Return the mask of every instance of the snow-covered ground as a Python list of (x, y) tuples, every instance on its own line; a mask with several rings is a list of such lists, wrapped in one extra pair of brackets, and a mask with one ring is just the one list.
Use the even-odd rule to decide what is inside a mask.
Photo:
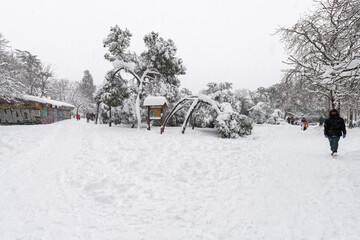
[(328, 142), (320, 128), (311, 126), (305, 133), (297, 126), (284, 125), (278, 126), (263, 125), (255, 126), (253, 135), (235, 140), (217, 138), (215, 131), (203, 129), (188, 130), (182, 135), (179, 128), (165, 128), (165, 134), (160, 135), (158, 127), (149, 132), (144, 129), (139, 131), (125, 127), (88, 124), (84, 121), (67, 120), (56, 124), (32, 126), (0, 126), (0, 239), (122, 239), (126, 240), (149, 239), (157, 240), (168, 239), (190, 240), (195, 239), (256, 239), (276, 240), (285, 239), (327, 240), (336, 239), (352, 240), (360, 238), (360, 129), (349, 130), (347, 138), (340, 140), (339, 155), (336, 159), (331, 156)]

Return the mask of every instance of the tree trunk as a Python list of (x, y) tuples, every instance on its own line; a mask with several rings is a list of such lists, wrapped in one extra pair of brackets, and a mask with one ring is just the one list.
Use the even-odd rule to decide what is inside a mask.
[(111, 127), (112, 121), (111, 107), (110, 105), (109, 107), (109, 127)]
[(193, 117), (192, 120), (192, 130), (194, 130), (196, 122), (196, 117)]
[(148, 114), (147, 119), (147, 130), (151, 130), (150, 121), (150, 106), (148, 106), (148, 112), (147, 116)]
[(351, 108), (350, 110), (349, 125), (348, 124), (349, 129), (353, 128), (353, 112)]
[(140, 106), (140, 96), (139, 92), (136, 99), (135, 108), (136, 112), (137, 124), (138, 124), (137, 129), (140, 130), (141, 128), (141, 121)]
[(97, 105), (97, 109), (95, 119), (95, 124), (99, 123), (98, 122), (98, 120), (99, 110), (100, 102), (98, 102)]

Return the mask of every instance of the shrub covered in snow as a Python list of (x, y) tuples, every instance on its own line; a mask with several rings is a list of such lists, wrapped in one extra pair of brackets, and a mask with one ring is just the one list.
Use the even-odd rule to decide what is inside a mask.
[(358, 121), (355, 121), (354, 126), (355, 127), (359, 127), (360, 129), (360, 120), (356, 120)]
[(219, 135), (223, 138), (237, 138), (240, 136), (246, 135), (250, 135), (253, 127), (252, 128), (252, 123), (251, 119), (244, 115), (239, 114), (235, 112), (225, 112), (223, 113), (222, 113), (217, 117), (215, 122), (215, 126), (218, 130)]
[(249, 115), (253, 120), (254, 122), (258, 124), (262, 124), (266, 122), (269, 119), (271, 112), (269, 104), (264, 102), (260, 102), (256, 104), (256, 105), (249, 109)]
[(195, 122), (195, 126), (197, 127), (204, 128), (212, 128), (214, 127), (214, 123), (217, 115), (215, 110), (210, 107), (209, 105), (205, 105), (203, 104), (194, 112), (193, 117)]
[(272, 114), (271, 114), (266, 122), (269, 124), (278, 125), (281, 123), (284, 123), (284, 115), (285, 113), (279, 109), (275, 109)]

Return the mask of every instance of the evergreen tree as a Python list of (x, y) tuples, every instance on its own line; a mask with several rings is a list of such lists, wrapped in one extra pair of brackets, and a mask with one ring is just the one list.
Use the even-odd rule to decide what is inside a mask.
[(94, 86), (93, 78), (89, 71), (90, 70), (85, 70), (84, 73), (84, 75), (81, 81), (79, 86), (80, 90), (81, 91), (83, 96), (86, 97), (89, 101), (90, 102), (94, 102), (94, 95), (96, 88), (95, 84)]
[(76, 114), (80, 113), (94, 112), (94, 106), (92, 106), (90, 101), (87, 95), (85, 95), (81, 86), (81, 82), (72, 82), (70, 85), (68, 100), (72, 104), (76, 107)]
[(186, 69), (181, 58), (176, 57), (177, 49), (174, 42), (170, 39), (166, 41), (155, 32), (152, 32), (144, 37), (145, 46), (147, 47), (147, 50), (142, 53), (141, 56), (142, 65), (146, 67), (156, 69), (160, 73), (160, 77), (159, 81), (156, 81), (151, 84), (145, 85), (146, 90), (149, 95), (158, 95), (165, 96), (169, 102), (175, 102), (180, 99), (180, 91), (179, 93), (180, 81), (177, 76), (185, 74)]
[[(114, 81), (119, 77), (114, 76), (119, 73), (127, 72), (131, 75), (130, 79), (121, 78), (122, 86), (126, 86), (129, 90), (125, 91), (121, 90), (124, 96), (118, 96), (119, 100), (113, 102), (122, 102), (125, 110), (133, 113), (132, 119), (138, 119), (138, 127), (140, 126), (141, 114), (140, 104), (143, 98), (149, 95), (159, 95), (164, 96), (172, 103), (180, 99), (180, 92), (179, 90), (180, 82), (177, 76), (181, 74), (185, 74), (185, 68), (182, 64), (182, 60), (176, 57), (176, 46), (172, 40), (165, 40), (156, 33), (151, 33), (143, 38), (147, 49), (140, 56), (129, 51), (130, 41), (132, 35), (128, 29), (123, 30), (117, 26), (110, 28), (110, 33), (103, 42), (108, 51), (105, 55), (106, 59), (113, 63), (114, 67), (112, 77), (106, 77), (105, 83), (99, 93), (106, 96), (115, 96), (110, 92), (115, 92), (119, 91), (119, 81)], [(99, 100), (105, 98), (98, 96)], [(115, 85), (113, 81), (117, 82)]]

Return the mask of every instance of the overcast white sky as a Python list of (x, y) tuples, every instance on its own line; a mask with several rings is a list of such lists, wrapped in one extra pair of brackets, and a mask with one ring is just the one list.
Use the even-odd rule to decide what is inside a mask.
[(172, 38), (178, 49), (177, 57), (182, 58), (187, 69), (187, 74), (180, 77), (182, 85), (196, 92), (212, 81), (217, 82), (227, 81), (233, 83), (235, 89), (242, 88), (256, 89), (261, 86), (267, 87), (280, 81), (281, 69), (285, 67), (282, 62), (286, 57), (278, 36), (271, 35), (279, 25), (291, 26), (307, 9), (312, 8), (312, 0), (224, 0), (220, 1), (206, 0), (91, 0), (0, 0), (0, 31), (15, 49), (27, 50), (36, 55), (46, 63), (51, 63), (58, 78), (66, 78), (73, 81), (81, 80), (84, 70), (88, 69), (94, 77), (95, 84), (99, 84), (103, 81), (106, 71), (113, 67), (104, 58), (105, 49), (101, 42), (107, 35), (111, 26), (117, 24), (122, 28), (128, 28), (133, 35), (130, 49), (140, 54), (145, 48), (143, 42), (144, 35), (152, 31), (158, 32), (165, 39)]

